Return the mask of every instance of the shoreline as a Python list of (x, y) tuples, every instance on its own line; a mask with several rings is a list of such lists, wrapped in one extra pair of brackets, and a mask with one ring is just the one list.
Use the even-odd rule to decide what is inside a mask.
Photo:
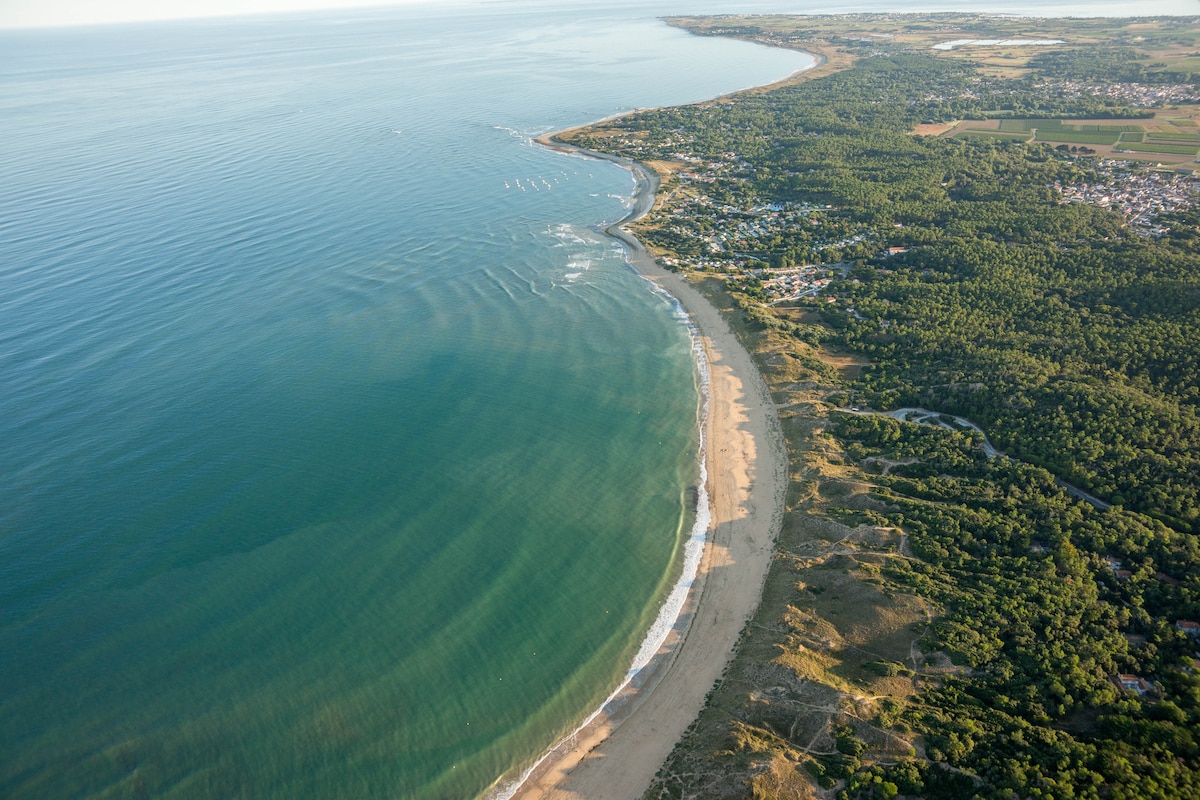
[(536, 143), (565, 154), (608, 161), (632, 172), (636, 182), (632, 208), (621, 220), (605, 227), (604, 232), (622, 244), (629, 266), (675, 300), (688, 316), (700, 349), (696, 356), (702, 374), (707, 370), (708, 397), (701, 431), (710, 519), (697, 572), (690, 584), (686, 569), (679, 582), (687, 592), (680, 611), (655, 654), (574, 731), (540, 757), (531, 769), (498, 795), (495, 788), (486, 796), (530, 800), (549, 798), (640, 797), (698, 713), (730, 660), (744, 624), (757, 609), (782, 519), (787, 483), (786, 457), (782, 432), (771, 397), (751, 357), (714, 306), (682, 276), (664, 269), (624, 226), (650, 212), (657, 198), (660, 176), (640, 162), (563, 143), (552, 133), (535, 138)]

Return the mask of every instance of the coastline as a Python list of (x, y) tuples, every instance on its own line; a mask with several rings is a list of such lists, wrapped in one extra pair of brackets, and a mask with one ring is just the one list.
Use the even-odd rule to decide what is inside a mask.
[(639, 162), (566, 144), (547, 133), (534, 141), (562, 153), (608, 161), (631, 171), (637, 183), (632, 208), (625, 217), (604, 230), (623, 245), (629, 266), (678, 302), (694, 325), (708, 373), (707, 411), (703, 424), (710, 519), (699, 567), (680, 612), (666, 638), (648, 664), (575, 731), (544, 754), (534, 767), (501, 795), (515, 800), (640, 797), (704, 704), (708, 693), (723, 673), (743, 627), (757, 607), (782, 520), (787, 474), (783, 437), (771, 397), (751, 357), (717, 310), (680, 275), (664, 270), (624, 226), (649, 212), (657, 198), (659, 175)]

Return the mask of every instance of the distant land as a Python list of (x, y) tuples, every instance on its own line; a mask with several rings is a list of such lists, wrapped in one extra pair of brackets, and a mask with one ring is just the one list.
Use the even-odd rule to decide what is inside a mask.
[(786, 511), (761, 603), (702, 712), (647, 790), (646, 798), (1192, 798), (1200, 796), (1200, 223), (1196, 169), (1200, 143), (1200, 18), (1044, 19), (965, 14), (674, 17), (668, 22), (699, 35), (729, 36), (816, 53), (819, 66), (776, 85), (690, 106), (643, 111), (557, 136), (562, 142), (647, 164), (661, 179), (655, 208), (632, 228), (660, 265), (686, 278), (724, 312), (766, 379), (787, 440), (789, 478)]

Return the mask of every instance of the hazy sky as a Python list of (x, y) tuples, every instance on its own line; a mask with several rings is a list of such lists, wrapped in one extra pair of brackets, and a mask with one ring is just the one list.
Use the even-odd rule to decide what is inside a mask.
[[(220, 16), (423, 3), (447, 6), (449, 0), (0, 0), (0, 28), (77, 25), (145, 20)], [(867, 7), (871, 10), (977, 10), (985, 8), (1016, 13), (1060, 15), (1200, 14), (1200, 0), (1089, 0), (997, 0), (992, 5), (983, 0), (895, 0), (894, 4), (876, 0), (784, 0), (753, 2), (746, 0), (696, 0), (696, 12), (715, 13), (721, 11), (768, 10), (784, 12), (830, 13)], [(659, 0), (646, 4), (660, 12), (669, 9), (677, 14), (690, 9), (687, 0)], [(489, 0), (452, 0), (457, 5)]]
[(435, 0), (0, 0), (0, 27), (15, 27), (57, 25), (75, 25), (155, 19), (222, 16), (251, 13), (266, 13), (324, 8), (379, 6), (418, 2), (435, 2)]

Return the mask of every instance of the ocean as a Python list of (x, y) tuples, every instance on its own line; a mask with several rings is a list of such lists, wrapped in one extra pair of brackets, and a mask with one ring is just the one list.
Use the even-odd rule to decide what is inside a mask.
[(700, 391), (690, 332), (674, 303), (627, 267), (621, 250), (599, 230), (626, 213), (634, 181), (625, 169), (536, 147), (531, 136), (639, 107), (691, 101), (779, 78), (809, 63), (805, 55), (688, 36), (642, 10), (529, 4), (462, 13), (444, 6), (0, 33), (0, 420), (0, 793), (7, 797), (473, 797), (530, 762), (597, 705), (621, 681), (673, 584), (697, 509)]
[[(512, 777), (588, 714), (625, 678), (680, 573), (684, 544), (693, 540), (700, 469), (701, 377), (689, 328), (675, 304), (627, 267), (621, 250), (599, 231), (625, 214), (634, 184), (628, 171), (534, 146), (533, 136), (636, 108), (690, 102), (777, 79), (810, 63), (806, 55), (684, 34), (654, 19), (662, 13), (769, 10), (767, 3), (526, 1), (174, 22), (0, 32), (0, 496), (0, 792), (12, 798), (471, 798)], [(1121, 13), (1127, 6), (1104, 1), (1090, 6), (988, 7), (1007, 12)], [(1138, 13), (1178, 13), (1173, 0)], [(856, 10), (903, 10), (891, 3), (864, 3)], [(812, 4), (776, 10), (835, 12)]]

